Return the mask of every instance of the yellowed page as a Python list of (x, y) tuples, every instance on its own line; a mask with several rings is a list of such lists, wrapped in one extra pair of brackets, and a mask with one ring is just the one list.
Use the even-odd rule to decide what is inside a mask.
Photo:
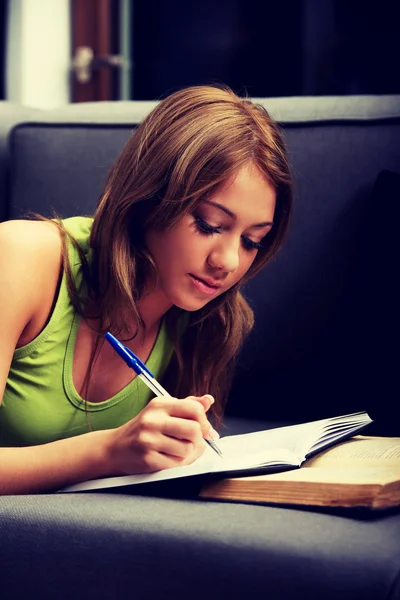
[(332, 447), (309, 459), (303, 464), (302, 469), (314, 467), (333, 468), (371, 468), (375, 467), (380, 468), (384, 467), (397, 469), (400, 478), (400, 438), (365, 436), (356, 436), (349, 440)]
[(314, 482), (324, 484), (328, 483), (357, 484), (374, 484), (385, 485), (400, 479), (400, 473), (398, 468), (367, 467), (361, 470), (354, 468), (338, 468), (334, 467), (324, 468), (318, 467), (311, 469), (307, 469), (303, 468), (283, 472), (256, 476), (243, 477), (242, 480), (253, 481), (284, 481), (307, 482)]

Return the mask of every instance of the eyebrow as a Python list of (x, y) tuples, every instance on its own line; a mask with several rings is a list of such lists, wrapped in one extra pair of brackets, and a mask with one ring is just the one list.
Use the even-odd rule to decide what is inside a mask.
[[(236, 221), (237, 217), (234, 213), (224, 206), (223, 205), (216, 202), (211, 201), (207, 200), (204, 200), (204, 203), (211, 205), (219, 209)], [(250, 227), (250, 228), (254, 227), (255, 228), (262, 228), (268, 226), (272, 226), (274, 222), (264, 222), (262, 223), (255, 224), (251, 226)]]

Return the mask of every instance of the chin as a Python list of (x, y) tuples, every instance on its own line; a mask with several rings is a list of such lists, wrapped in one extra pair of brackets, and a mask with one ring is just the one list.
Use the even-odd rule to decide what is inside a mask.
[(203, 302), (191, 300), (186, 300), (179, 299), (181, 300), (177, 300), (174, 304), (179, 308), (188, 312), (194, 312), (201, 309), (202, 308), (211, 301), (211, 300)]
[(176, 301), (173, 303), (178, 307), (189, 312), (194, 312), (199, 310), (211, 303), (221, 296), (223, 294), (218, 294), (211, 297), (207, 298), (203, 300), (194, 298), (193, 296), (176, 298)]
[(180, 289), (180, 286), (174, 286), (174, 290), (171, 285), (170, 289), (164, 288), (164, 293), (170, 303), (175, 306), (183, 310), (190, 312), (198, 311), (221, 295), (221, 292), (211, 296), (204, 295), (204, 298), (197, 296), (196, 293), (192, 293), (189, 291)]
[(194, 296), (190, 294), (183, 294), (175, 293), (168, 296), (172, 304), (181, 309), (190, 312), (194, 312), (201, 309), (210, 302), (214, 298), (207, 298), (203, 300)]

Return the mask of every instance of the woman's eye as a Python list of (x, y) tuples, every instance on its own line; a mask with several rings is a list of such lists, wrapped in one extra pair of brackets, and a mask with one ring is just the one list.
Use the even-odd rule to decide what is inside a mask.
[(218, 233), (220, 233), (222, 227), (218, 227), (212, 226), (198, 216), (195, 216), (195, 224), (198, 231), (203, 234), (208, 235)]
[[(222, 227), (220, 226), (212, 226), (199, 216), (194, 216), (196, 228), (202, 234), (206, 235), (210, 235), (218, 233), (221, 233)], [(243, 248), (247, 251), (259, 250), (263, 247), (262, 243), (255, 242), (244, 236), (242, 236), (242, 242)]]
[(255, 250), (259, 250), (263, 247), (262, 243), (255, 242), (244, 236), (242, 236), (242, 242), (244, 249), (248, 251)]

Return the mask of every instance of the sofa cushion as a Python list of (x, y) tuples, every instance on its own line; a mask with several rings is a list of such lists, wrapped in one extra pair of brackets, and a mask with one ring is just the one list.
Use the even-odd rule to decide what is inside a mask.
[(363, 513), (329, 514), (313, 511), (183, 499), (95, 493), (25, 496), (0, 498), (0, 571), (1, 589), (6, 598), (30, 598), (68, 600), (72, 598), (121, 599), (127, 598), (212, 600), (253, 598), (325, 600), (400, 600), (400, 514), (389, 514), (385, 517), (370, 518)]
[(31, 119), (40, 118), (44, 113), (40, 110), (23, 106), (7, 101), (0, 101), (0, 222), (8, 218), (9, 214), (8, 184), (9, 168), (9, 137), (12, 130), (18, 123), (25, 122)]
[(11, 164), (12, 172), (12, 181), (10, 218), (17, 218), (31, 211), (38, 212), (46, 216), (52, 216), (56, 213), (64, 217), (89, 214), (93, 212), (104, 185), (107, 173), (118, 153), (131, 135), (132, 127), (124, 126), (120, 127), (95, 127), (77, 124), (65, 125), (59, 124), (34, 123), (19, 125), (13, 132), (11, 147), (13, 159)]

